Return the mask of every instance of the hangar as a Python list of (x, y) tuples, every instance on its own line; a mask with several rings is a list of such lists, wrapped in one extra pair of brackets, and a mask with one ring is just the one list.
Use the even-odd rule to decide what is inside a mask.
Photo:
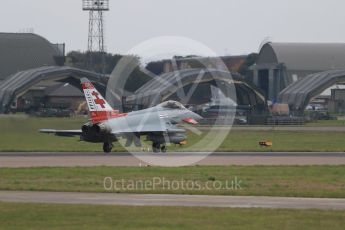
[(266, 96), (272, 101), (277, 101), (279, 93), (285, 88), (301, 79), (308, 77), (312, 74), (325, 71), (345, 68), (345, 43), (275, 43), (270, 42), (263, 45), (260, 51), (257, 63), (250, 68), (253, 70), (253, 83), (265, 92)]
[[(53, 44), (44, 38), (38, 35), (29, 33), (0, 33), (0, 58), (1, 62), (0, 75), (0, 113), (5, 113), (10, 111), (12, 103), (19, 97), (25, 94), (33, 87), (37, 87), (55, 82), (66, 82), (79, 88), (79, 79), (83, 77), (87, 77), (94, 82), (101, 92), (105, 92), (109, 76), (69, 67), (64, 66), (65, 58), (65, 48), (64, 44)], [(266, 98), (259, 89), (249, 82), (245, 81), (241, 76), (233, 75), (233, 79), (229, 80), (227, 71), (215, 70), (205, 70), (205, 74), (200, 81), (201, 85), (215, 85), (218, 80), (221, 84), (221, 89), (226, 95), (230, 95), (226, 88), (230, 88), (231, 84), (235, 85), (236, 89), (236, 97), (239, 104), (250, 105), (253, 110), (258, 111), (267, 111)], [(175, 72), (169, 72), (159, 76), (163, 81), (168, 82), (170, 86), (163, 86), (156, 82), (157, 78), (152, 80), (132, 94), (125, 92), (114, 100), (121, 100), (126, 104), (136, 104), (142, 107), (146, 107), (152, 104), (158, 103), (164, 100), (174, 98), (179, 93), (180, 83), (174, 78)], [(198, 80), (200, 69), (186, 69), (179, 72), (182, 79), (182, 87), (191, 87), (192, 83)], [(113, 89), (110, 97), (115, 97), (124, 90)], [(212, 76), (217, 76), (215, 80)], [(208, 90), (205, 94), (209, 94)]]
[(51, 66), (47, 66), (19, 72), (5, 79), (4, 81), (0, 82), (0, 113), (4, 113), (9, 112), (12, 103), (16, 98), (25, 93), (32, 87), (42, 82), (47, 81), (54, 81), (67, 82), (79, 88), (80, 88), (80, 79), (84, 77), (88, 78), (92, 81), (96, 83), (96, 87), (98, 87), (101, 91), (105, 92), (106, 85), (108, 80), (108, 77), (104, 75), (79, 69), (63, 66), (64, 67)]
[[(51, 66), (49, 67), (43, 67), (20, 72), (8, 78), (4, 81), (0, 83), (0, 113), (4, 113), (9, 111), (12, 102), (19, 96), (25, 93), (33, 86), (45, 81), (54, 81), (67, 82), (75, 86), (79, 87), (79, 79), (83, 77), (87, 77), (96, 84), (100, 91), (105, 92), (109, 76), (95, 73), (84, 70), (68, 67), (61, 67)], [(265, 97), (262, 94), (256, 87), (245, 81), (241, 77), (236, 75), (232, 77), (232, 80), (228, 78), (228, 72), (219, 70), (206, 70), (203, 78), (198, 80), (200, 69), (190, 69), (188, 70), (183, 70), (179, 72), (183, 88), (192, 84), (196, 81), (200, 81), (200, 83), (208, 83), (215, 84), (216, 80), (221, 82), (225, 86), (232, 83), (236, 88), (236, 93), (237, 101), (241, 104), (250, 105), (253, 110), (260, 112), (266, 111), (267, 109)], [(175, 95), (181, 86), (179, 81), (172, 76), (176, 73), (172, 72), (163, 75), (159, 78), (162, 80), (153, 79), (131, 95), (127, 94), (123, 103), (141, 105), (141, 107), (147, 107), (151, 105), (160, 103), (161, 101), (166, 100)], [(166, 85), (161, 85), (161, 80), (166, 81)], [(123, 98), (121, 95), (115, 99)]]
[(345, 69), (340, 69), (338, 70), (331, 70), (317, 73), (309, 75), (308, 76), (297, 81), (286, 88), (279, 94), (278, 101), (281, 103), (289, 104), (291, 110), (296, 111), (302, 113), (312, 99), (321, 94), (325, 90), (330, 87), (336, 84), (345, 84)]
[[(216, 69), (185, 69), (178, 72), (178, 79), (175, 77), (177, 73), (173, 72), (165, 73), (158, 78), (154, 78), (136, 91), (133, 95), (126, 98), (125, 103), (138, 105), (142, 108), (146, 108), (153, 105), (169, 99), (182, 98), (178, 94), (180, 89), (190, 86), (197, 82), (199, 84), (207, 83), (209, 85), (214, 85), (220, 88), (226, 96), (232, 98), (240, 105), (250, 105), (253, 111), (260, 112), (266, 111), (266, 100), (260, 90), (249, 82), (245, 81), (240, 75), (234, 75), (230, 78), (229, 72)], [(236, 87), (236, 93), (228, 91), (233, 87)]]
[(0, 66), (1, 64), (0, 73), (0, 82), (9, 76), (18, 72), (40, 67), (45, 66), (60, 66), (64, 65), (65, 59), (65, 44), (53, 44), (44, 38), (38, 35), (30, 33), (0, 33)]

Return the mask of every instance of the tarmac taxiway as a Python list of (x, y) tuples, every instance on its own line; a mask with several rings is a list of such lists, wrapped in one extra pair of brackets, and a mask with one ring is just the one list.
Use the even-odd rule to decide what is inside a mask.
[[(345, 153), (341, 152), (337, 153), (321, 152), (314, 153), (310, 152), (283, 152), (275, 153), (271, 152), (253, 153), (214, 153), (209, 155), (200, 161), (196, 161), (205, 153), (176, 153), (154, 154), (154, 156), (164, 158), (167, 162), (171, 158), (184, 156), (189, 158), (196, 159), (194, 165), (208, 165), (213, 166), (236, 165), (241, 165), (245, 166), (250, 165), (345, 165)], [(88, 153), (80, 152), (60, 153), (56, 152), (36, 153), (8, 152), (10, 153), (0, 153), (0, 167), (16, 168), (23, 167), (50, 167), (103, 166), (143, 166), (147, 163), (142, 160), (147, 156), (150, 156), (151, 153), (135, 153), (136, 157), (129, 153), (113, 153), (109, 154), (99, 153)]]

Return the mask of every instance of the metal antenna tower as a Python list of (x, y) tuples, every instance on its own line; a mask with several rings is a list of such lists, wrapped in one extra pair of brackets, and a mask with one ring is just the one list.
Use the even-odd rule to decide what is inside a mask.
[[(83, 0), (83, 11), (89, 11), (89, 23), (88, 46), (88, 51), (90, 60), (88, 64), (90, 68), (93, 63), (93, 56), (96, 52), (103, 56), (102, 59), (104, 59), (105, 47), (104, 23), (104, 12), (109, 10), (109, 0)], [(102, 61), (105, 62), (105, 60)]]

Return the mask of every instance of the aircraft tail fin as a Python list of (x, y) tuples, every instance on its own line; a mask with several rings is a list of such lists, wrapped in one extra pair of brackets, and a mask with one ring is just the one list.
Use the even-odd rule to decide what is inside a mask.
[(81, 78), (81, 84), (89, 110), (92, 122), (94, 123), (98, 123), (104, 121), (121, 116), (121, 115), (118, 111), (113, 109), (104, 98), (97, 90), (94, 86), (87, 78), (83, 78), (82, 80)]

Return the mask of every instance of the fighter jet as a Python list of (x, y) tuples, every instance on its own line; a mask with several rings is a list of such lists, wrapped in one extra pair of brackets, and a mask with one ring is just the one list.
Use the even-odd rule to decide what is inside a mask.
[(122, 113), (113, 109), (87, 78), (83, 78), (81, 81), (82, 88), (88, 105), (90, 117), (89, 121), (82, 126), (80, 130), (62, 130), (44, 129), (40, 130), (41, 133), (54, 134), (58, 136), (70, 137), (75, 136), (80, 136), (80, 140), (93, 143), (103, 143), (103, 151), (107, 153), (111, 152), (113, 147), (113, 143), (124, 137), (126, 141), (126, 148), (134, 144), (137, 147), (141, 147), (141, 136), (146, 136), (146, 140), (152, 142), (152, 148), (153, 152), (166, 152), (168, 143), (184, 145), (187, 139), (186, 130), (177, 126), (178, 124), (185, 123), (192, 125), (198, 124), (198, 121), (203, 118), (195, 113), (185, 108), (181, 103), (174, 101), (167, 101), (153, 107), (147, 109), (126, 113)]

